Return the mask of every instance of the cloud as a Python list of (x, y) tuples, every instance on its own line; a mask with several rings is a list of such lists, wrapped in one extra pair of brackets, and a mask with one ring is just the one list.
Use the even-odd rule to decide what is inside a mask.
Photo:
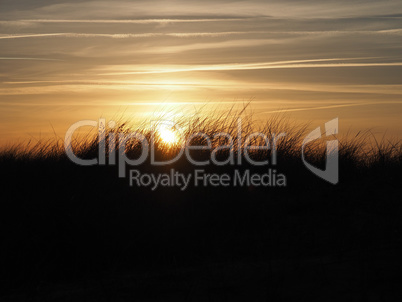
[(263, 34), (267, 32), (256, 31), (252, 32), (243, 32), (200, 32), (178, 33), (117, 33), (113, 34), (99, 33), (48, 33), (26, 34), (6, 34), (0, 35), (0, 39), (12, 39), (31, 38), (54, 37), (77, 38), (110, 38), (121, 39), (138, 38), (161, 37), (165, 36), (168, 37), (189, 38), (192, 37), (218, 37), (236, 35)]
[(181, 19), (169, 18), (156, 18), (152, 19), (98, 19), (82, 19), (78, 20), (74, 19), (41, 19), (19, 20), (0, 20), (0, 25), (17, 26), (30, 26), (38, 24), (53, 24), (57, 23), (66, 24), (71, 24), (78, 23), (85, 24), (89, 23), (96, 24), (158, 24), (181, 23), (185, 23), (226, 22), (234, 22), (251, 19), (249, 18), (197, 18), (191, 19), (185, 18)]
[(194, 23), (203, 22), (228, 22), (244, 20), (249, 18), (198, 18), (191, 19), (187, 18), (178, 19), (170, 18), (156, 18), (154, 19), (128, 19), (124, 20), (114, 19), (84, 19), (76, 20), (72, 19), (68, 20), (43, 19), (31, 20), (22, 20), (19, 22), (36, 23), (105, 23), (109, 24), (113, 23), (118, 24), (141, 24), (164, 23), (191, 23), (196, 22)]
[[(114, 68), (125, 69), (121, 71), (100, 73), (97, 75), (118, 75), (151, 74), (176, 73), (182, 72), (205, 71), (219, 71), (242, 70), (280, 69), (311, 68), (336, 68), (359, 67), (371, 67), (388, 66), (392, 67), (398, 66), (402, 66), (402, 62), (370, 62), (360, 63), (356, 62), (350, 63), (339, 62), (335, 63), (322, 63), (322, 62), (354, 60), (358, 59), (362, 60), (366, 59), (370, 59), (370, 57), (364, 57), (360, 58), (336, 58), (322, 59), (300, 60), (269, 62), (235, 64), (200, 65), (196, 66), (123, 66), (125, 67), (118, 66), (114, 67), (106, 66), (98, 68), (101, 70), (109, 70)], [(130, 71), (126, 70), (132, 68), (141, 68), (144, 70)]]
[(112, 33), (114, 34), (106, 33), (70, 33), (66, 32), (62, 33), (46, 33), (24, 34), (0, 34), (0, 39), (12, 39), (31, 38), (54, 37), (77, 38), (108, 38), (123, 39), (138, 38), (161, 37), (165, 36), (168, 37), (189, 38), (194, 37), (219, 37), (237, 35), (248, 35), (250, 40), (252, 35), (282, 34), (283, 35), (305, 35), (309, 36), (314, 35), (332, 35), (330, 36), (341, 35), (366, 34), (366, 35), (377, 34), (402, 35), (402, 29), (398, 28), (399, 29), (393, 29), (373, 31), (372, 30), (360, 31), (353, 30), (349, 31), (338, 31), (340, 30), (333, 31), (237, 31), (215, 32), (201, 32), (163, 33), (159, 32), (137, 33)]
[(236, 1), (222, 0), (218, 1), (198, 0), (191, 1), (179, 0), (169, 1), (169, 5), (164, 1), (147, 1), (143, 0), (133, 1), (122, 0), (112, 1), (75, 1), (63, 2), (51, 0), (33, 1), (4, 0), (2, 4), (2, 13), (15, 20), (19, 16), (29, 20), (34, 17), (41, 19), (88, 19), (88, 16), (92, 19), (123, 19), (133, 15), (145, 18), (158, 16), (168, 18), (174, 17), (191, 16), (190, 18), (209, 17), (264, 16), (295, 18), (310, 18), (345, 17), (390, 15), (397, 16), (401, 13), (400, 0), (373, 1), (369, 0), (358, 1), (332, 0), (320, 1), (316, 0), (298, 1), (281, 1), (277, 0), (265, 1), (252, 0), (248, 1)]
[(373, 105), (398, 104), (402, 104), (402, 101), (382, 101), (380, 102), (363, 102), (357, 103), (343, 104), (329, 105), (323, 106), (309, 107), (295, 108), (276, 110), (257, 112), (259, 114), (282, 113), (294, 112), (301, 111), (306, 111), (317, 110), (330, 109), (346, 107), (365, 106)]
[(59, 59), (46, 58), (42, 58), (24, 57), (0, 57), (0, 60), (26, 60), (43, 61), (63, 61)]

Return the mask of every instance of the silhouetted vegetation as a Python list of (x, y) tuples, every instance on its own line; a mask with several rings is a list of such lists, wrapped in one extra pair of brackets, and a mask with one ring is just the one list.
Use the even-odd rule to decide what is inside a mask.
[[(287, 176), (286, 187), (242, 186), (197, 187), (193, 185), (183, 192), (177, 187), (161, 187), (153, 191), (148, 187), (129, 186), (128, 177), (119, 178), (117, 165), (78, 166), (65, 156), (63, 143), (57, 140), (4, 149), (0, 156), (1, 192), (0, 215), (1, 227), (0, 274), (3, 301), (123, 301), (282, 301), (304, 300), (308, 301), (353, 300), (369, 301), (368, 297), (386, 301), (399, 292), (402, 264), (401, 259), (402, 209), (400, 195), (402, 150), (400, 142), (376, 141), (367, 133), (339, 139), (339, 183), (333, 186), (310, 172), (301, 161), (301, 146), (309, 126), (299, 125), (279, 116), (263, 124), (254, 123), (251, 116), (244, 112), (231, 111), (227, 115), (203, 117), (197, 114), (187, 119), (175, 121), (177, 127), (184, 130), (184, 138), (201, 131), (211, 137), (223, 131), (235, 137), (234, 146), (238, 145), (238, 117), (242, 117), (242, 147), (246, 136), (257, 130), (272, 138), (273, 133), (287, 132), (286, 136), (278, 140), (276, 171)], [(81, 159), (98, 157), (99, 140), (97, 135), (75, 138), (71, 147)], [(172, 168), (183, 173), (192, 173), (197, 168), (184, 157), (169, 166), (154, 166), (148, 160), (135, 169), (150, 173), (168, 173)], [(208, 173), (231, 174), (235, 170), (264, 174), (268, 168), (251, 165), (244, 160), (241, 164), (217, 166), (212, 164), (201, 167)], [(129, 133), (133, 131), (126, 122), (111, 129), (104, 130), (107, 159), (115, 143), (114, 155), (119, 154), (119, 133)], [(323, 166), (325, 162), (325, 140), (307, 145), (308, 162)], [(157, 158), (166, 160), (179, 152), (182, 144), (166, 146), (156, 133)], [(137, 140), (131, 140), (123, 151), (131, 158), (137, 158), (142, 149)], [(254, 159), (272, 159), (272, 149), (251, 152)], [(194, 159), (210, 158), (210, 150), (200, 150), (193, 153)], [(150, 138), (154, 130), (144, 125), (135, 130)], [(228, 140), (217, 137), (212, 142), (213, 147), (226, 145)], [(229, 155), (230, 149), (223, 150), (216, 155), (223, 160)], [(205, 141), (198, 136), (191, 144), (205, 146)], [(252, 145), (263, 145), (257, 138)]]

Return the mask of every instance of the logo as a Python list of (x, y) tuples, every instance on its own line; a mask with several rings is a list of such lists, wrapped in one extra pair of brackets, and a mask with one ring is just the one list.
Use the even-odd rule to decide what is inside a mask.
[[(338, 147), (338, 139), (327, 141), (326, 146), (326, 168), (322, 170), (312, 165), (306, 161), (304, 151), (306, 144), (321, 138), (321, 129), (322, 128), (318, 127), (307, 135), (302, 144), (302, 158), (303, 162), (308, 169), (321, 178), (333, 184), (337, 184), (339, 180)], [(338, 134), (338, 117), (332, 120), (325, 123), (325, 133), (326, 137)]]

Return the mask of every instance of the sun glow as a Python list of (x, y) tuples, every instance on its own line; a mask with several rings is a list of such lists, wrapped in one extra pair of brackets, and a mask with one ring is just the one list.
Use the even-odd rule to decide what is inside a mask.
[(163, 143), (167, 144), (168, 145), (173, 145), (177, 143), (178, 143), (179, 139), (177, 134), (174, 128), (166, 125), (160, 125), (158, 128), (158, 135)]

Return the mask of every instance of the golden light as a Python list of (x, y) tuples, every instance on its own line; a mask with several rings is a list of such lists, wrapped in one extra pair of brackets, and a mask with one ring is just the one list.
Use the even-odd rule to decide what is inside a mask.
[(159, 125), (158, 129), (157, 130), (158, 135), (162, 141), (164, 143), (170, 145), (176, 144), (179, 140), (178, 135), (175, 131), (173, 127), (165, 125)]

